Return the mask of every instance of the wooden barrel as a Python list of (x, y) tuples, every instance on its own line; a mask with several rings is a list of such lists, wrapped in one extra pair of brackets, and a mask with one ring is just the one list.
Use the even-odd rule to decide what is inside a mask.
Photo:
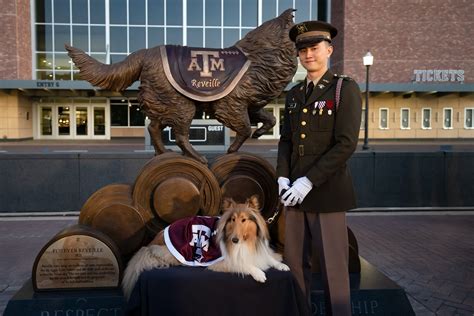
[(174, 221), (185, 217), (197, 215), (207, 215), (211, 216), (219, 214), (221, 199), (221, 194), (218, 182), (210, 170), (203, 164), (191, 158), (175, 153), (165, 153), (151, 159), (141, 170), (134, 184), (132, 195), (133, 201), (151, 233), (155, 234)]
[(90, 223), (92, 219), (96, 214), (97, 210), (116, 202), (129, 205), (132, 205), (133, 203), (131, 196), (132, 189), (130, 185), (126, 184), (111, 184), (101, 188), (92, 194), (83, 205), (80, 212), (79, 223)]
[(95, 192), (84, 204), (81, 210), (79, 218), (79, 224), (88, 225), (106, 234), (115, 242), (119, 249), (122, 256), (126, 257), (134, 253), (142, 246), (146, 239), (146, 232), (145, 223), (140, 213), (134, 205), (131, 194), (132, 190), (130, 185), (124, 184), (112, 184), (104, 187)]
[(274, 167), (268, 161), (261, 157), (253, 154), (241, 152), (228, 154), (217, 157), (210, 169), (216, 177), (221, 189), (223, 198), (228, 197), (239, 203), (243, 203), (247, 199), (253, 195), (257, 195), (261, 209), (261, 213), (266, 220), (274, 215), (278, 205), (278, 189)]

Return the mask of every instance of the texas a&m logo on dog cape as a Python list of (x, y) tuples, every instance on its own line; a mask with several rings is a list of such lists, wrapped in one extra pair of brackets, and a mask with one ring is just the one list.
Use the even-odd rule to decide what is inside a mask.
[(183, 264), (191, 266), (208, 266), (223, 259), (215, 237), (217, 227), (218, 217), (198, 216), (186, 218), (176, 221), (164, 229), (164, 237), (167, 248), (176, 259)]

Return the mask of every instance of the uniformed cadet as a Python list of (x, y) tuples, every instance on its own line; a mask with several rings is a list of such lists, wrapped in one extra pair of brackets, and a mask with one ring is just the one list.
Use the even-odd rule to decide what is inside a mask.
[(360, 91), (356, 82), (347, 77), (334, 74), (328, 69), (328, 61), (334, 49), (331, 42), (337, 33), (337, 29), (328, 23), (317, 21), (307, 21), (295, 25), (290, 31), (289, 36), (295, 43), (301, 65), (307, 70), (306, 80), (292, 88), (288, 93), (286, 98), (284, 122), (278, 147), (277, 173), (280, 197), (286, 208), (285, 244), (284, 259), (289, 266), (302, 290), (310, 301), (312, 242), (319, 255), (326, 300), (326, 315), (342, 316), (351, 314), (350, 291), (348, 269), (348, 242), (345, 211), (356, 207), (356, 200), (351, 176), (346, 163), (357, 147), (361, 116), (361, 102)]

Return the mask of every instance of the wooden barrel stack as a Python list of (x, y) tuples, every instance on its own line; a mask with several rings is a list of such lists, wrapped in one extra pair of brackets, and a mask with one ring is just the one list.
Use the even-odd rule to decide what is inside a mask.
[[(116, 242), (121, 253), (125, 258), (131, 255), (169, 224), (181, 218), (197, 215), (205, 215), (212, 216), (219, 215), (222, 198), (228, 197), (242, 203), (252, 195), (258, 195), (262, 214), (269, 224), (272, 243), (279, 252), (283, 252), (284, 242), (284, 222), (283, 209), (279, 202), (275, 171), (272, 165), (262, 157), (253, 154), (238, 152), (217, 157), (210, 168), (191, 158), (170, 152), (155, 157), (144, 165), (132, 186), (124, 184), (113, 184), (101, 188), (88, 199), (81, 210), (79, 223), (91, 226), (106, 234)], [(349, 267), (351, 272), (360, 272), (357, 242), (352, 231), (348, 228), (350, 251)], [(315, 261), (316, 271), (318, 265)]]
[(219, 214), (221, 199), (221, 190), (215, 177), (206, 166), (190, 158), (174, 153), (167, 153), (155, 157), (145, 164), (132, 186), (125, 184), (113, 184), (105, 186), (92, 194), (82, 207), (79, 218), (79, 223), (90, 226), (108, 235), (117, 245), (122, 256), (126, 258), (134, 254), (138, 249), (149, 241), (155, 234), (174, 221), (187, 216), (200, 215), (214, 216)]
[(134, 203), (143, 217), (149, 231), (155, 234), (174, 221), (184, 217), (196, 215), (218, 215), (221, 201), (221, 194), (218, 182), (210, 170), (203, 164), (191, 158), (174, 153), (165, 153), (152, 159), (143, 167), (134, 184), (132, 194)]
[(133, 254), (142, 244), (145, 238), (146, 234), (143, 217), (133, 203), (131, 186), (126, 184), (112, 184), (104, 187), (92, 194), (82, 207), (79, 218), (79, 224), (90, 226), (108, 235), (116, 244), (122, 256), (128, 256)]
[(275, 180), (275, 171), (271, 164), (261, 157), (253, 154), (236, 152), (218, 157), (212, 165), (211, 170), (216, 177), (222, 192), (223, 197), (231, 198), (235, 201), (241, 203), (245, 202), (245, 200), (253, 195), (257, 195), (259, 199), (260, 208), (261, 213), (266, 220), (273, 216), (278, 206), (278, 199), (277, 184)]

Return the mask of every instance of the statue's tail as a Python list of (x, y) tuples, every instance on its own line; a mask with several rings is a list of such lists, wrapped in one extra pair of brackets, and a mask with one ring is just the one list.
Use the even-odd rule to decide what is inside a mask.
[(100, 62), (88, 55), (83, 51), (66, 44), (65, 46), (69, 56), (80, 70), (80, 74), (81, 78), (89, 82), (93, 85), (107, 90), (118, 91), (124, 90), (139, 79), (146, 51), (145, 49), (140, 50), (131, 54), (124, 60), (120, 62), (108, 65)]

